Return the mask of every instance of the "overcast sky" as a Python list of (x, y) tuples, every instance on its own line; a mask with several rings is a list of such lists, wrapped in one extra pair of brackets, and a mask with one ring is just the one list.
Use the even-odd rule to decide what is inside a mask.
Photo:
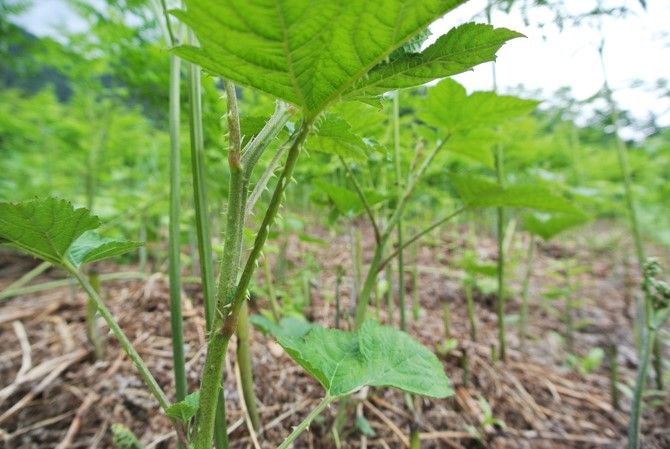
[[(552, 27), (542, 30), (536, 26), (526, 26), (518, 12), (509, 15), (499, 12), (494, 13), (493, 24), (510, 28), (523, 33), (528, 37), (511, 41), (499, 52), (496, 66), (499, 90), (506, 91), (521, 84), (530, 90), (541, 89), (547, 99), (553, 91), (565, 86), (570, 86), (576, 99), (588, 98), (601, 88), (603, 79), (597, 51), (601, 34), (595, 26), (567, 27), (562, 33)], [(670, 99), (644, 88), (630, 88), (633, 81), (640, 80), (651, 86), (658, 78), (670, 78), (670, 0), (648, 0), (648, 11), (642, 10), (637, 0), (629, 0), (627, 4), (635, 13), (624, 18), (603, 18), (603, 31), (606, 39), (605, 62), (610, 83), (616, 92), (616, 99), (622, 108), (630, 111), (641, 120), (648, 117), (651, 111), (660, 116), (659, 125), (670, 126)], [(80, 31), (86, 26), (68, 7), (65, 0), (36, 0), (33, 7), (17, 20), (36, 35), (56, 34), (59, 27)], [(435, 37), (448, 31), (451, 27), (471, 20), (484, 10), (488, 0), (471, 0), (430, 27)], [(456, 77), (470, 90), (490, 89), (492, 85), (491, 67), (479, 66), (473, 71)], [(593, 5), (593, 0), (565, 0), (572, 12), (578, 12)], [(533, 15), (533, 19), (549, 19), (538, 12)], [(621, 0), (610, 0), (604, 4), (621, 4)], [(478, 21), (485, 20), (480, 14)]]

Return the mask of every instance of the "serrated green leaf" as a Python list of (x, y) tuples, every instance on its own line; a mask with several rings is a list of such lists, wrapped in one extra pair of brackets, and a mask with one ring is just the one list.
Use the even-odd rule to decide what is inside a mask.
[(421, 52), (407, 52), (385, 64), (379, 65), (371, 70), (368, 76), (360, 80), (356, 84), (346, 95), (351, 98), (371, 96), (375, 96), (391, 90), (416, 86), (438, 79), (464, 72), (479, 64), (495, 60), (496, 53), (506, 41), (524, 36), (514, 31), (504, 28), (495, 29), (492, 25), (472, 23), (466, 23), (450, 30), (448, 33), (438, 38), (436, 42)]
[(128, 242), (103, 238), (92, 231), (100, 226), (100, 220), (84, 208), (75, 208), (68, 201), (51, 198), (14, 203), (0, 202), (0, 242), (24, 251), (46, 261), (65, 268), (73, 266), (77, 268), (82, 264), (100, 260), (121, 254), (141, 245), (137, 242)]
[(71, 245), (67, 252), (67, 256), (70, 261), (77, 268), (86, 263), (90, 263), (101, 260), (117, 256), (142, 246), (142, 243), (138, 242), (116, 240), (102, 237), (97, 233), (93, 231), (86, 231)]
[(21, 249), (37, 257), (57, 265), (62, 265), (67, 259), (67, 253), (73, 242), (85, 232), (100, 227), (100, 220), (95, 216), (91, 215), (87, 209), (81, 208), (75, 209), (68, 201), (51, 198), (16, 203), (0, 202), (0, 238), (6, 240), (8, 245)]
[(567, 229), (580, 225), (588, 221), (588, 216), (582, 213), (574, 213), (564, 214), (530, 214), (524, 217), (524, 229), (531, 233), (540, 237), (545, 240), (549, 240)]
[(466, 0), (426, 0), (419, 2), (409, 2), (402, 0), (230, 0), (214, 2), (209, 0), (185, 0), (185, 10), (173, 11), (174, 15), (191, 28), (197, 36), (201, 48), (182, 46), (173, 50), (182, 58), (201, 65), (206, 70), (242, 85), (254, 87), (300, 107), (307, 116), (313, 117), (348, 91), (375, 66), (422, 31), (432, 22)]
[(199, 390), (186, 396), (183, 400), (173, 404), (168, 407), (165, 412), (168, 417), (184, 422), (188, 422), (197, 412), (199, 405)]
[(350, 124), (338, 115), (331, 113), (326, 113), (318, 122), (315, 132), (310, 135), (305, 144), (306, 151), (318, 151), (326, 153), (338, 155), (346, 159), (352, 159), (363, 161), (367, 159), (367, 151), (372, 151), (372, 145), (368, 144), (365, 140), (353, 132)]
[(318, 380), (332, 397), (340, 397), (356, 391), (366, 386), (390, 386), (409, 392), (434, 397), (446, 397), (453, 393), (441, 363), (433, 353), (402, 331), (367, 320), (358, 332), (349, 332), (313, 326), (304, 336), (279, 336), (278, 341), (292, 358)]
[(552, 192), (545, 187), (533, 184), (512, 184), (501, 187), (495, 182), (479, 176), (458, 175), (452, 178), (452, 182), (466, 206), (472, 208), (495, 207), (526, 208), (549, 212), (580, 213), (566, 198)]
[(419, 113), (419, 118), (429, 125), (452, 135), (461, 132), (478, 128), (495, 126), (509, 120), (529, 113), (538, 105), (537, 101), (524, 99), (513, 96), (498, 95), (493, 92), (478, 92), (468, 95), (463, 87), (458, 83), (450, 79), (445, 79), (435, 86), (429, 89), (424, 105), (424, 110)]

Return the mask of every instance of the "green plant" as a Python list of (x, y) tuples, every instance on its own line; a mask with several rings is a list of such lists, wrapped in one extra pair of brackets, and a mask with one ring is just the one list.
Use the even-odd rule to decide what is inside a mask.
[[(409, 202), (426, 179), (437, 154), (450, 146), (456, 154), (469, 146), (461, 131), (494, 125), (511, 111), (500, 109), (481, 120), (482, 105), (454, 103), (447, 116), (462, 107), (459, 127), (444, 127), (438, 116), (427, 119), (423, 131), (400, 121), (400, 93), (396, 91), (392, 120), (396, 190), (387, 204), (388, 219), (378, 220), (374, 196), (356, 181), (349, 161), (370, 162), (381, 147), (356, 123), (358, 115), (374, 117), (374, 111), (360, 103), (380, 105), (386, 92), (412, 87), (462, 72), (491, 59), (506, 41), (521, 36), (514, 31), (471, 22), (455, 28), (421, 51), (428, 24), (465, 1), (457, 0), (432, 0), (419, 4), (396, 1), (382, 3), (359, 0), (269, 5), (263, 2), (221, 3), (202, 0), (185, 0), (183, 10), (172, 13), (193, 32), (188, 45), (175, 47), (169, 61), (170, 75), (160, 73), (167, 87), (159, 98), (170, 97), (170, 178), (155, 181), (170, 187), (169, 260), (173, 346), (177, 404), (171, 404), (77, 265), (138, 247), (133, 243), (108, 241), (84, 232), (98, 223), (86, 212), (54, 199), (15, 204), (1, 203), (0, 242), (17, 246), (69, 271), (79, 280), (175, 426), (182, 445), (192, 444), (196, 449), (210, 448), (213, 437), (219, 449), (226, 447), (221, 380), (226, 348), (233, 334), (238, 334), (238, 358), (245, 392), (253, 392), (246, 334), (246, 301), (255, 270), (290, 183), (302, 148), (335, 154), (356, 190), (353, 194), (375, 229), (377, 243), (373, 261), (357, 291), (354, 332), (330, 331), (314, 327), (299, 336), (276, 335), (288, 352), (325, 386), (327, 393), (323, 401), (280, 447), (286, 447), (327, 404), (367, 386), (391, 385), (412, 393), (442, 397), (452, 393), (438, 359), (405, 334), (365, 319), (378, 273), (398, 256), (402, 329), (406, 324), (404, 298), (404, 249), (461, 212), (460, 208), (405, 239), (401, 226)], [(180, 101), (181, 58), (190, 62), (189, 86), (191, 158), (197, 241), (208, 334), (207, 354), (198, 397), (187, 394), (181, 325), (180, 212), (183, 193), (180, 188)], [(209, 168), (205, 143), (208, 127), (202, 112), (199, 66), (225, 80), (228, 187), (216, 192), (227, 198), (226, 219), (218, 285), (214, 286), (206, 194)], [(241, 111), (246, 105), (238, 100), (239, 86), (258, 90), (277, 99), (275, 112), (256, 127)], [(402, 134), (430, 134), (431, 150), (407, 159)], [(172, 26), (164, 1), (149, 5), (164, 15), (165, 40), (173, 47), (187, 31)], [(246, 254), (243, 243), (247, 222), (259, 224), (251, 250)], [(58, 237), (64, 239), (56, 251), (47, 222), (73, 230)], [(319, 347), (333, 349), (338, 363), (350, 369), (339, 372), (323, 354), (329, 351), (311, 352)], [(19, 232), (26, 224), (26, 214), (42, 225), (37, 234)], [(85, 192), (91, 203), (100, 186), (91, 175)], [(431, 104), (443, 89), (460, 89), (444, 81), (420, 108)], [(270, 199), (264, 203), (261, 195), (281, 165)], [(141, 173), (155, 173), (156, 150)], [(157, 220), (146, 206), (134, 214)], [(120, 32), (127, 28), (113, 22), (106, 31)], [(142, 84), (126, 76), (134, 92)], [(387, 248), (395, 233), (399, 236), (396, 248)], [(261, 210), (258, 222), (250, 217), (254, 210)], [(384, 163), (371, 169), (386, 174)], [(245, 394), (248, 411), (254, 394)], [(89, 176), (97, 159), (89, 159)], [(111, 126), (105, 138), (115, 138)], [(146, 185), (134, 180), (133, 189)], [(263, 165), (265, 170), (259, 175), (253, 172)], [(135, 12), (143, 6), (132, 5), (128, 8)], [(355, 203), (345, 198), (345, 208)], [(273, 150), (270, 162), (263, 157)], [(155, 232), (142, 227), (143, 235)], [(219, 211), (224, 202), (217, 196)], [(342, 194), (330, 195), (334, 202)], [(340, 380), (330, 375), (343, 373)], [(117, 199), (121, 206), (127, 198)], [(284, 142), (277, 146), (278, 135)]]
[(95, 304), (98, 311), (136, 367), (148, 388), (164, 410), (169, 407), (169, 400), (106, 306), (81, 269), (83, 265), (119, 255), (138, 247), (139, 243), (104, 238), (93, 231), (101, 225), (99, 219), (84, 208), (76, 209), (66, 201), (49, 198), (18, 203), (0, 203), (0, 243), (14, 247), (62, 268), (75, 278)]
[[(327, 107), (338, 101), (349, 99), (371, 99), (393, 88), (408, 87), (459, 72), (492, 58), (503, 42), (519, 34), (506, 30), (494, 30), (491, 26), (467, 24), (453, 30), (422, 53), (404, 52), (390, 60), (391, 53), (418, 34), (433, 20), (462, 2), (433, 2), (405, 7), (401, 15), (399, 4), (386, 5), (382, 12), (396, 24), (393, 31), (384, 26), (378, 17), (379, 9), (370, 3), (353, 1), (342, 10), (334, 9), (330, 3), (309, 6), (310, 14), (297, 21), (302, 12), (293, 4), (282, 5), (279, 12), (261, 3), (238, 5), (240, 15), (227, 15), (225, 6), (199, 0), (186, 1), (186, 9), (173, 13), (194, 31), (201, 47), (187, 46), (176, 48), (176, 54), (230, 80), (262, 90), (297, 106), (302, 115), (302, 120), (289, 142), (286, 162), (278, 180), (250, 254), (238, 279), (249, 176), (263, 147), (253, 148), (242, 153), (240, 141), (239, 121), (234, 89), (230, 81), (225, 82), (228, 101), (230, 187), (226, 236), (217, 297), (217, 312), (210, 336), (201, 387), (201, 399), (193, 443), (196, 449), (206, 449), (211, 443), (220, 380), (227, 344), (235, 330), (255, 267), (304, 143), (309, 146), (309, 134), (326, 137), (337, 131), (339, 140), (350, 141), (345, 128), (329, 115), (320, 116)], [(359, 328), (363, 323), (373, 279), (367, 278), (358, 302), (356, 320)], [(381, 240), (387, 240), (402, 214), (403, 204), (414, 186), (411, 181)], [(375, 40), (350, 39), (349, 34), (363, 29), (376, 34)], [(254, 48), (254, 58), (239, 58), (249, 48)], [(376, 10), (376, 14), (361, 14), (360, 7), (364, 11)], [(382, 255), (380, 250), (375, 257), (378, 266)], [(250, 17), (252, 21), (241, 21), (241, 16)], [(322, 33), (324, 26), (331, 33)]]

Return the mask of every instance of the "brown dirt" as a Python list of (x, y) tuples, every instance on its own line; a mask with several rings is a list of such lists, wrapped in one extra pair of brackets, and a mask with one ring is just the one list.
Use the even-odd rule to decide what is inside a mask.
[[(620, 251), (612, 250), (608, 241), (586, 243), (586, 239), (597, 239), (599, 228), (570, 244), (540, 244), (531, 286), (530, 336), (525, 352), (520, 350), (516, 324), (508, 325), (508, 361), (491, 363), (491, 347), (496, 341), (496, 314), (491, 296), (477, 295), (478, 342), (470, 341), (459, 270), (448, 267), (466, 243), (461, 239), (465, 232), (456, 232), (422, 243), (419, 252), (421, 314), (418, 321), (410, 320), (409, 332), (433, 349), (445, 340), (441, 308), (445, 300), (451, 305), (453, 335), (460, 347), (441, 357), (458, 394), (446, 400), (415, 399), (423, 448), (624, 448), (629, 400), (622, 394), (621, 412), (611, 407), (607, 359), (594, 373), (583, 375), (566, 366), (567, 354), (559, 337), (565, 328), (560, 319), (563, 302), (541, 300), (543, 290), (563, 283), (559, 268), (565, 255), (587, 268), (572, 280), (576, 297), (587, 301), (576, 313), (576, 321), (584, 320), (575, 337), (575, 352), (582, 355), (615, 341), (619, 349), (618, 364), (622, 381), (630, 384), (636, 365), (625, 285), (639, 285), (633, 269), (624, 270)], [(65, 288), (3, 300), (0, 304), (0, 448), (56, 448), (72, 426), (68, 447), (112, 448), (110, 426), (120, 422), (130, 427), (148, 448), (172, 448), (177, 444), (167, 421), (112, 337), (107, 335), (108, 355), (97, 362), (88, 348), (84, 326), (84, 295), (77, 289)], [(323, 391), (271, 339), (253, 331), (252, 347), (256, 389), (263, 426), (258, 438), (262, 448), (274, 448), (317, 402)], [(112, 311), (162, 386), (173, 394), (167, 278), (159, 272), (142, 281), (115, 281), (104, 284), (104, 294)], [(351, 419), (345, 427), (343, 448), (402, 448), (411, 423), (403, 393), (387, 389), (372, 390), (362, 409), (377, 436), (363, 438)], [(287, 259), (298, 268), (307, 254), (315, 254), (322, 268), (315, 280), (313, 307), (307, 315), (324, 325), (333, 326), (334, 301), (335, 268), (339, 265), (351, 270), (348, 238), (317, 231), (330, 245), (307, 244), (292, 238)], [(196, 389), (204, 354), (204, 325), (199, 288), (189, 284), (184, 295), (185, 332), (190, 389)], [(670, 444), (668, 396), (647, 407), (643, 426), (644, 448), (669, 448)], [(240, 408), (231, 356), (226, 369), (225, 392), (233, 449), (253, 447)], [(338, 407), (334, 406), (295, 443), (296, 448), (334, 448), (328, 433)], [(524, 268), (525, 240), (517, 237), (513, 247), (507, 314), (518, 314), (520, 281)], [(0, 290), (34, 266), (34, 260), (0, 252)], [(484, 398), (503, 425), (482, 425), (483, 409), (479, 398)], [(481, 238), (477, 250), (482, 258), (495, 260), (495, 242)], [(32, 283), (63, 278), (63, 274), (51, 269)], [(470, 374), (466, 388), (461, 364), (466, 352), (470, 361)], [(269, 307), (260, 293), (251, 308), (253, 312)], [(347, 304), (350, 281), (345, 277), (342, 300)], [(373, 239), (366, 233), (366, 257), (371, 256)], [(102, 265), (102, 273), (132, 268)], [(24, 329), (30, 352), (19, 344)], [(413, 290), (409, 274), (406, 283), (409, 302)], [(382, 321), (389, 321), (386, 311), (381, 312)], [(392, 321), (399, 322), (397, 306)], [(470, 435), (477, 430), (479, 441)]]

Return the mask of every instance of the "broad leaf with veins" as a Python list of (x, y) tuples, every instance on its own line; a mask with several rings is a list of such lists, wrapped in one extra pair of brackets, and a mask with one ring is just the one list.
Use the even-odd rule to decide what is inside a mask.
[(17, 248), (44, 260), (67, 269), (76, 268), (85, 263), (89, 263), (122, 254), (141, 245), (137, 242), (122, 241), (103, 238), (93, 231), (100, 226), (100, 220), (84, 208), (74, 208), (68, 201), (50, 198), (14, 203), (0, 202), (0, 243)]
[(438, 79), (464, 72), (479, 64), (495, 60), (496, 53), (504, 43), (514, 38), (523, 37), (520, 33), (504, 28), (495, 29), (492, 25), (472, 23), (466, 23), (450, 30), (422, 52), (408, 53), (386, 64), (382, 64), (372, 69), (368, 75), (357, 82), (354, 87), (346, 93), (347, 97), (362, 97), (379, 95), (392, 90), (416, 86)]
[(383, 326), (372, 320), (367, 320), (357, 332), (350, 332), (325, 328), (315, 325), (303, 327), (303, 335), (281, 330), (281, 326), (269, 328), (290, 356), (320, 382), (331, 397), (340, 397), (356, 391), (366, 386), (387, 386), (396, 388), (412, 393), (441, 398), (454, 394), (442, 365), (434, 354), (406, 333), (388, 326)]
[(312, 118), (339, 99), (368, 97), (401, 87), (411, 87), (467, 70), (479, 63), (492, 60), (498, 48), (506, 41), (521, 35), (506, 29), (495, 30), (487, 25), (466, 24), (453, 30), (421, 53), (411, 53), (412, 45), (397, 53), (392, 53), (424, 33), (428, 25), (467, 0), (224, 0), (215, 2), (208, 0), (185, 0), (185, 10), (172, 11), (174, 15), (191, 28), (197, 36), (201, 47), (181, 46), (173, 50), (182, 58), (198, 64), (211, 73), (222, 76), (239, 84), (254, 87), (300, 107), (308, 118)]
[(476, 129), (496, 126), (529, 113), (536, 108), (540, 102), (507, 95), (498, 95), (493, 92), (475, 92), (468, 95), (464, 87), (452, 79), (446, 79), (428, 90), (423, 109), (418, 115), (419, 119), (429, 125), (442, 131), (443, 134), (455, 135), (456, 133), (469, 132)]

